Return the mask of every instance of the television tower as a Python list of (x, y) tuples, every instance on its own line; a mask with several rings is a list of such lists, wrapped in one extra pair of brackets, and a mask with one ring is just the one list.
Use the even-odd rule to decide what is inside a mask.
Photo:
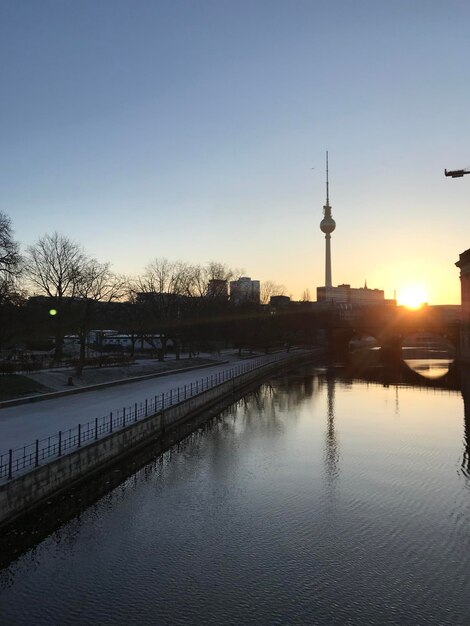
[(324, 212), (324, 217), (320, 224), (321, 231), (325, 233), (325, 287), (332, 287), (331, 268), (331, 248), (330, 244), (331, 234), (336, 228), (336, 224), (331, 215), (331, 207), (329, 203), (329, 190), (328, 167), (328, 150), (326, 153), (326, 203), (323, 208)]

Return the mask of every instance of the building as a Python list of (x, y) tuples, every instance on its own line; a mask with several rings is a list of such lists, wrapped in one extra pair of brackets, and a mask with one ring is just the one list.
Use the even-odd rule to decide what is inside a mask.
[(233, 304), (238, 305), (246, 303), (260, 304), (260, 280), (253, 280), (249, 277), (241, 277), (235, 281), (230, 281), (230, 300)]
[(227, 280), (221, 279), (210, 279), (208, 283), (207, 296), (210, 298), (221, 298), (228, 299), (228, 284)]
[(427, 305), (427, 309), (428, 311), (436, 321), (438, 323), (445, 325), (459, 324), (461, 320), (462, 316), (462, 307), (459, 305)]
[(342, 284), (336, 287), (317, 287), (317, 302), (329, 302), (339, 304), (346, 304), (359, 307), (362, 306), (371, 306), (384, 304), (384, 291), (377, 289), (369, 289), (366, 284), (363, 288), (353, 288), (348, 284)]
[(459, 261), (454, 264), (460, 269), (461, 295), (461, 322), (460, 347), (462, 360), (470, 362), (470, 249), (468, 249), (459, 255)]

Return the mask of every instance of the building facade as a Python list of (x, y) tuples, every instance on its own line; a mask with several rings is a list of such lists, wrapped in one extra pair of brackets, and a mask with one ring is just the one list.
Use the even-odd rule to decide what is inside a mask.
[(460, 345), (462, 361), (470, 362), (470, 249), (468, 249), (459, 255), (459, 261), (454, 264), (460, 269), (461, 295), (461, 324)]
[(208, 298), (219, 298), (228, 299), (228, 284), (227, 280), (221, 279), (210, 279), (208, 283), (207, 294)]
[(342, 284), (335, 287), (317, 287), (317, 301), (320, 302), (340, 304), (347, 304), (358, 307), (363, 306), (371, 306), (384, 304), (384, 291), (377, 289), (370, 289), (366, 286), (363, 288), (353, 288), (348, 284)]
[(260, 304), (260, 280), (253, 280), (249, 277), (241, 277), (235, 281), (230, 281), (230, 300), (233, 304), (238, 305), (246, 303)]

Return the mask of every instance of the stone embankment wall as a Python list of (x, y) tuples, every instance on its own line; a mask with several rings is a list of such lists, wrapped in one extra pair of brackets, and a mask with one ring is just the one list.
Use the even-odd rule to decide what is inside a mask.
[(197, 395), (117, 431), (18, 477), (0, 485), (0, 526), (7, 524), (48, 499), (55, 496), (110, 464), (146, 445), (152, 440), (176, 428), (199, 413), (224, 400), (229, 402), (246, 387), (258, 382), (270, 374), (311, 359), (316, 353), (294, 353), (288, 358), (269, 364), (226, 381)]

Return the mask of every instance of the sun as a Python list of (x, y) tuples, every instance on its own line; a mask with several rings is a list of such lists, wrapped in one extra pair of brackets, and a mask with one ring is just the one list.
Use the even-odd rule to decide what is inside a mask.
[(409, 286), (405, 287), (399, 291), (397, 301), (398, 299), (398, 304), (403, 305), (410, 309), (419, 309), (427, 302), (428, 298), (427, 294), (425, 290), (422, 286), (414, 285)]

